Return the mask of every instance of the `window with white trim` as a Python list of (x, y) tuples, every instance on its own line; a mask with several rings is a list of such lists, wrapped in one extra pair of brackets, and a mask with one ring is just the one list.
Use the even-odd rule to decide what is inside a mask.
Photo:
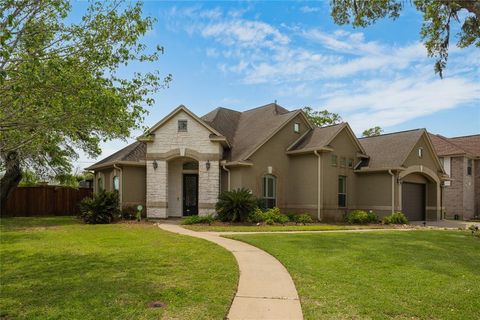
[(333, 154), (331, 156), (331, 165), (333, 166), (337, 166), (337, 155)]
[(100, 177), (97, 179), (97, 183), (98, 191), (103, 191), (104, 189), (103, 179), (104, 178)]
[(419, 147), (421, 148), (418, 148), (418, 157), (421, 158), (423, 157), (423, 150), (424, 152), (423, 148)]
[(118, 176), (114, 176), (113, 179), (113, 188), (115, 191), (119, 191), (119, 178)]
[(346, 206), (347, 189), (346, 184), (346, 176), (339, 176), (338, 179), (338, 207), (345, 208)]
[(276, 177), (272, 175), (265, 175), (263, 178), (263, 197), (265, 201), (265, 207), (268, 208), (272, 208), (276, 206)]
[(294, 132), (296, 133), (300, 133), (300, 123), (294, 123)]

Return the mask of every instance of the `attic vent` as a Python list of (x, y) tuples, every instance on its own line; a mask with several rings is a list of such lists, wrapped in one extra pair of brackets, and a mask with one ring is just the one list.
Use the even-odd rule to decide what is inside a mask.
[(187, 132), (187, 120), (178, 120), (178, 132)]
[(421, 148), (418, 148), (418, 157), (421, 158), (423, 157), (423, 148), (419, 147)]

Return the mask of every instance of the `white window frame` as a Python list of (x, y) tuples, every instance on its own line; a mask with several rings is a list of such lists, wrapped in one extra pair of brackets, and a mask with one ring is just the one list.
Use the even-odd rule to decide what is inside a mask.
[[(277, 188), (277, 179), (274, 175), (268, 174), (264, 175), (262, 181), (263, 185), (263, 189), (262, 191), (263, 199), (268, 200), (273, 200), (274, 205), (273, 206), (274, 208), (277, 204), (277, 192), (276, 194)], [(269, 185), (268, 180), (273, 180), (273, 190), (269, 190)], [(271, 191), (272, 196), (269, 196), (270, 192), (268, 191)]]
[[(119, 191), (120, 187), (120, 180), (119, 176), (115, 175), (112, 179), (113, 190), (115, 191)], [(117, 182), (117, 187), (116, 184), (116, 180)]]
[(294, 122), (294, 132), (296, 133), (300, 133), (300, 123), (296, 122), (295, 124)]
[(419, 147), (417, 151), (417, 154), (419, 158), (423, 158), (424, 150), (422, 147)]

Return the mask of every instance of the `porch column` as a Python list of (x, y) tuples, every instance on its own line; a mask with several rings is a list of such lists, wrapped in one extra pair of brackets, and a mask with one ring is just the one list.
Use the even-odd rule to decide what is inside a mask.
[[(167, 218), (168, 196), (168, 163), (164, 160), (148, 160), (146, 163), (146, 196), (147, 218)], [(156, 165), (153, 163), (156, 162)]]
[[(215, 213), (215, 205), (218, 199), (220, 188), (220, 164), (218, 160), (200, 160), (199, 163), (199, 183), (198, 192), (199, 210), (198, 214), (202, 216)], [(209, 169), (206, 167), (209, 166)]]

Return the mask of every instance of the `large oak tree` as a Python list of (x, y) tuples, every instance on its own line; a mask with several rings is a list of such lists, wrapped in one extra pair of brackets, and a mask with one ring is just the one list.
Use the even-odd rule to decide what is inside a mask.
[(100, 155), (99, 142), (111, 139), (128, 137), (132, 129), (139, 127), (148, 106), (153, 104), (152, 93), (168, 85), (171, 75), (161, 76), (155, 65), (151, 66), (151, 72), (120, 76), (121, 67), (131, 63), (155, 63), (163, 52), (162, 47), (148, 48), (139, 40), (152, 27), (153, 19), (142, 16), (142, 5), (138, 3), (131, 5), (118, 1), (89, 3), (88, 8), (79, 22), (73, 22), (69, 16), (71, 9), (69, 0), (2, 0), (0, 5), (0, 171), (5, 172), (0, 182), (0, 203), (3, 207), (8, 195), (18, 184), (25, 169), (43, 173), (48, 172), (55, 174), (70, 172), (72, 161), (80, 150), (92, 156)]

